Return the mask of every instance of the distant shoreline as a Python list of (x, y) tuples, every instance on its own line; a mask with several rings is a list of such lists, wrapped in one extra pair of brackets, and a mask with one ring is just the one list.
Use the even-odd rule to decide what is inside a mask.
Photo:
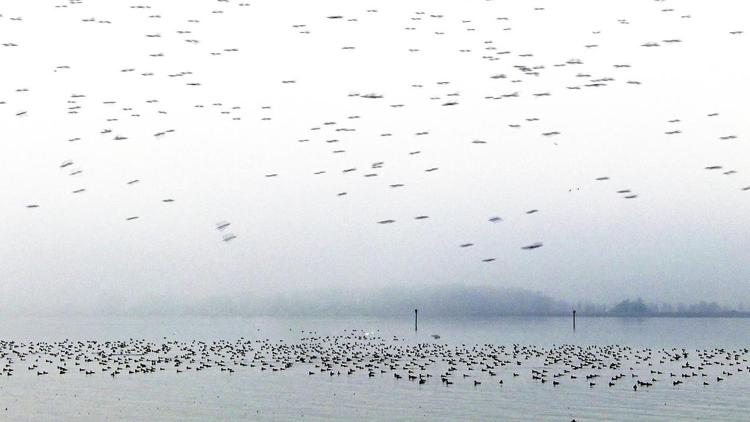
[[(661, 313), (643, 313), (621, 314), (602, 313), (586, 314), (577, 312), (576, 317), (619, 318), (750, 318), (750, 312), (738, 312), (704, 313)], [(571, 316), (569, 313), (565, 316)]]
[[(291, 318), (313, 318), (330, 319), (363, 318), (396, 319), (413, 318), (413, 314), (409, 312), (390, 314), (326, 314), (304, 313), (276, 314), (226, 313), (198, 312), (178, 313), (162, 312), (145, 313), (133, 312), (109, 313), (108, 314), (94, 313), (64, 313), (36, 314), (18, 313), (14, 314), (0, 313), (1, 318), (90, 318), (98, 317), (133, 318), (175, 318), (179, 317), (196, 318), (276, 318), (280, 319)], [(647, 313), (635, 314), (585, 313), (577, 312), (576, 318), (613, 318), (634, 319), (657, 318), (722, 318), (726, 319), (743, 318), (750, 318), (750, 312), (694, 313)], [(491, 318), (563, 318), (572, 319), (572, 313), (514, 313), (492, 314), (432, 314), (425, 308), (424, 312), (420, 309), (420, 317), (431, 320), (440, 319), (468, 319)]]
[(171, 297), (152, 297), (129, 303), (117, 301), (94, 303), (89, 308), (72, 305), (46, 309), (19, 309), (16, 313), (5, 307), (0, 314), (16, 316), (66, 316), (177, 317), (181, 316), (250, 318), (257, 317), (297, 318), (322, 317), (347, 318), (413, 318), (415, 309), (419, 309), (419, 316), (431, 318), (571, 317), (574, 309), (578, 318), (749, 318), (750, 313), (742, 303), (735, 308), (713, 302), (702, 301), (690, 304), (649, 303), (640, 298), (623, 300), (613, 304), (564, 301), (552, 298), (542, 293), (518, 288), (500, 288), (493, 286), (446, 285), (422, 289), (401, 286), (374, 290), (349, 290), (343, 289), (328, 291), (317, 290), (259, 294), (249, 292), (201, 298), (191, 302), (184, 302)]

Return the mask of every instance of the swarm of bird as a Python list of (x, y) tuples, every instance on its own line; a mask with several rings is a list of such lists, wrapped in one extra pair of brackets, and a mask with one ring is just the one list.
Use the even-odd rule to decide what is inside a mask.
[[(690, 48), (692, 40), (680, 34), (693, 15), (657, 5), (650, 9), (665, 35), (639, 34), (627, 17), (600, 23), (586, 32), (585, 43), (568, 46), (556, 56), (534, 51), (507, 35), (556, 11), (552, 8), (524, 6), (526, 15), (515, 17), (501, 12), (502, 8), (491, 2), (484, 6), (487, 15), (471, 19), (423, 9), (396, 16), (396, 10), (368, 8), (343, 13), (332, 10), (301, 22), (278, 18), (278, 28), (306, 46), (339, 55), (342, 63), (367, 58), (372, 51), (370, 45), (357, 45), (355, 34), (393, 26), (385, 22), (404, 22), (394, 33), (402, 39), (391, 53), (406, 52), (414, 63), (440, 56), (443, 62), (464, 63), (472, 81), (477, 69), (490, 69), (474, 89), (462, 77), (416, 80), (394, 79), (387, 88), (374, 79), (349, 82), (344, 77), (323, 101), (305, 97), (316, 108), (330, 101), (348, 101), (351, 112), (344, 116), (333, 114), (290, 137), (289, 142), (299, 143), (293, 158), (323, 151), (343, 158), (337, 161), (325, 160), (311, 173), (319, 178), (304, 183), (331, 184), (347, 188), (334, 188), (330, 195), (343, 202), (357, 196), (370, 196), (400, 203), (390, 189), (407, 191), (430, 184), (450, 193), (459, 161), (438, 153), (438, 145), (459, 142), (467, 148), (484, 148), (504, 142), (503, 136), (526, 136), (549, 150), (562, 149), (584, 134), (558, 128), (544, 107), (556, 100), (572, 101), (593, 91), (606, 90), (614, 97), (626, 90), (639, 90), (650, 83), (649, 72), (660, 73), (646, 61), (613, 60), (601, 51), (615, 48), (605, 38), (613, 33), (635, 50), (663, 51)], [(223, 98), (219, 84), (226, 76), (222, 70), (214, 74), (184, 66), (181, 56), (214, 69), (223, 69), (239, 56), (254, 60), (252, 49), (241, 48), (241, 40), (223, 38), (206, 29), (206, 22), (230, 25), (233, 17), (250, 16), (258, 6), (248, 3), (221, 0), (218, 4), (186, 19), (149, 5), (112, 5), (111, 16), (91, 17), (84, 2), (72, 1), (46, 7), (68, 27), (106, 40), (117, 29), (131, 42), (124, 48), (121, 62), (97, 73), (97, 77), (128, 87), (129, 97), (117, 98), (84, 85), (71, 87), (67, 96), (47, 98), (65, 119), (74, 122), (75, 133), (59, 135), (68, 147), (58, 167), (76, 182), (68, 190), (77, 198), (105, 194), (88, 186), (98, 176), (75, 166), (86, 149), (98, 143), (114, 150), (121, 144), (143, 141), (142, 128), (152, 135), (148, 142), (179, 144), (179, 133), (190, 133), (190, 123), (221, 119), (225, 126), (242, 130), (251, 139), (255, 125), (274, 124), (284, 116), (285, 104), (268, 105), (268, 100), (248, 97), (242, 105)], [(493, 111), (494, 102), (534, 112), (521, 121), (491, 112), (516, 134), (486, 133), (455, 141), (441, 129), (443, 123), (460, 125), (462, 116), (483, 107)], [(0, 83), (0, 118), (6, 121), (26, 119), (50, 111), (36, 106), (30, 95), (49, 95), (45, 81), (3, 79)], [(148, 209), (124, 209), (122, 215), (112, 216), (113, 223), (138, 224), (167, 207), (180, 207), (168, 190), (179, 185), (179, 180), (154, 180), (134, 174), (119, 175), (135, 199), (146, 186), (160, 186), (166, 194)], [(34, 44), (24, 42), (23, 29), (35, 22), (32, 16), (0, 15), (3, 32), (0, 61), (26, 66), (17, 54), (40, 55)], [(610, 177), (586, 168), (579, 170), (586, 180), (568, 193), (597, 189), (596, 182), (617, 183), (608, 190), (636, 204), (649, 201), (624, 176)], [(426, 199), (423, 212), (413, 215), (381, 215), (372, 222), (396, 234), (410, 224), (444, 224), (444, 218), (426, 212), (433, 205)], [(692, 135), (683, 125), (709, 119), (721, 122), (723, 114), (713, 109), (703, 111), (700, 117), (673, 117), (662, 132), (648, 134), (658, 143), (662, 134), (681, 139)], [(64, 86), (72, 75), (89, 75), (87, 65), (73, 57), (46, 70), (49, 80)], [(735, 177), (720, 181), (744, 196), (750, 187), (743, 168), (727, 168), (721, 163), (706, 163), (704, 169)], [(292, 97), (300, 86), (315, 85), (298, 69), (290, 69), (288, 74), (268, 82)], [(393, 133), (391, 126), (408, 118), (405, 109), (433, 117), (434, 127), (421, 127), (412, 132)], [(477, 261), (496, 262), (488, 236), (475, 234), (459, 247), (471, 247)], [(513, 229), (519, 221), (541, 210), (518, 211), (488, 209), (486, 216), (500, 210), (505, 217), (491, 216), (488, 221)], [(746, 38), (742, 28), (716, 29), (714, 34), (729, 52)], [(288, 176), (271, 161), (266, 169), (252, 170), (271, 189)], [(36, 193), (29, 193), (28, 200), (17, 205), (41, 214), (47, 208), (61, 209), (65, 204), (52, 203)], [(714, 129), (713, 139), (729, 145), (746, 142), (738, 127)], [(383, 160), (369, 138), (399, 138), (399, 143), (387, 145), (393, 160)], [(514, 246), (541, 255), (555, 244), (531, 238)], [(346, 161), (352, 150), (373, 149), (371, 164)], [(229, 223), (218, 223), (223, 243), (239, 237), (227, 229)], [(173, 115), (185, 116), (183, 130), (172, 129)], [(304, 115), (280, 123), (296, 131)], [(138, 20), (142, 25), (122, 25), (119, 15)], [(390, 188), (372, 193), (373, 186)], [(170, 89), (153, 90), (154, 83)], [(488, 195), (502, 195), (487, 187)], [(68, 44), (71, 51), (84, 47)], [(336, 34), (335, 42), (324, 34)]]

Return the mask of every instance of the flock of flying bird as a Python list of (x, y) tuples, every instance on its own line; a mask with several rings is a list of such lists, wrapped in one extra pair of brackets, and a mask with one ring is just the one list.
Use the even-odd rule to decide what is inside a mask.
[[(542, 100), (553, 95), (575, 95), (581, 91), (619, 86), (639, 87), (649, 81), (625, 76), (636, 64), (614, 62), (608, 65), (614, 74), (599, 74), (586, 70), (589, 61), (601, 66), (603, 58), (591, 53), (605, 47), (597, 40), (607, 28), (591, 30), (591, 42), (570, 50), (586, 55), (586, 59), (570, 58), (553, 61), (538, 59), (530, 51), (515, 51), (505, 42), (494, 37), (472, 35), (470, 43), (458, 50), (458, 55), (467, 59), (495, 63), (498, 71), (486, 76), (492, 92), (479, 96), (482, 100), (508, 102), (526, 98)], [(145, 83), (156, 78), (184, 83), (181, 93), (188, 104), (196, 90), (211, 91), (212, 82), (198, 71), (185, 70), (161, 73), (149, 69), (154, 62), (162, 65), (170, 60), (171, 52), (164, 49), (176, 40), (194, 47), (191, 54), (200, 61), (220, 60), (218, 56), (244, 55), (244, 50), (234, 45), (216, 49), (203, 47), (207, 42), (200, 34), (203, 21), (237, 13), (252, 13), (252, 3), (217, 0), (214, 8), (175, 27), (164, 24), (159, 31), (146, 32), (132, 28), (132, 36), (153, 44), (152, 48), (141, 53), (146, 64), (115, 69), (109, 77), (126, 79), (129, 84), (139, 84), (138, 76)], [(167, 117), (172, 111), (161, 107), (161, 101), (147, 93), (144, 88), (144, 103), (138, 107), (110, 98), (100, 100), (95, 92), (73, 92), (67, 98), (64, 112), (73, 120), (93, 109), (103, 112), (103, 117), (94, 132), (115, 142), (133, 141), (127, 130), (138, 126), (138, 120), (146, 114)], [(463, 107), (461, 81), (440, 80), (413, 82), (408, 85), (424, 103), (392, 102), (385, 93), (352, 89), (348, 95), (353, 100), (382, 105), (383, 109), (400, 109), (406, 107), (421, 107), (420, 112), (429, 114), (438, 109)], [(489, 29), (499, 36), (514, 29), (512, 16), (495, 16), (496, 28), (483, 28), (473, 20), (456, 18), (439, 13), (418, 10), (403, 18), (405, 32), (430, 32), (437, 47), (457, 32), (486, 34)], [(344, 120), (334, 118), (316, 124), (291, 142), (322, 145), (333, 154), (347, 154), (347, 146), (355, 147), (363, 129), (356, 124), (368, 116), (350, 113)], [(300, 37), (314, 38), (319, 27), (345, 34), (347, 26), (377, 20), (382, 10), (368, 7), (356, 15), (324, 14), (307, 23), (290, 22), (287, 27)], [(85, 14), (84, 2), (71, 0), (55, 6), (69, 25), (103, 25), (103, 28), (118, 25), (117, 18), (94, 18)], [(374, 160), (365, 166), (351, 165), (313, 171), (314, 176), (377, 178), (387, 168), (384, 160)], [(33, 85), (16, 87), (12, 93), (0, 93), (0, 116), (22, 119), (36, 112), (34, 108), (21, 108), (24, 96), (35, 89)], [(0, 22), (9, 29), (1, 43), (0, 59), (9, 64), (15, 51), (26, 48), (23, 42), (12, 39), (13, 29), (35, 17), (0, 14)], [(521, 121), (508, 122), (506, 126), (512, 130), (536, 131), (539, 137), (550, 140), (550, 147), (557, 147), (565, 135), (553, 127), (544, 127), (544, 118), (532, 115)], [(227, 124), (251, 116), (242, 105), (218, 101), (190, 105), (197, 114), (210, 110), (227, 118)], [(124, 6), (152, 27), (169, 18), (167, 10), (144, 3)], [(61, 157), (60, 170), (82, 182), (70, 192), (75, 195), (86, 194), (85, 174), (75, 158)], [(675, 48), (689, 42), (676, 37), (660, 40), (632, 41), (644, 48)], [(664, 0), (656, 0), (655, 13), (661, 13), (665, 19), (692, 19), (693, 15), (658, 5)], [(443, 158), (441, 165), (418, 163), (426, 178), (452, 164)], [(386, 130), (374, 134), (380, 137), (407, 136), (431, 138), (431, 131), (426, 128), (410, 134), (396, 134)], [(237, 235), (229, 231), (229, 222), (221, 221), (215, 224), (224, 243), (236, 239)], [(80, 127), (80, 133), (60, 140), (72, 144), (85, 143), (92, 128)], [(639, 198), (637, 191), (623, 185), (613, 189), (621, 198), (631, 200)], [(530, 91), (522, 88), (528, 81), (550, 81), (548, 90)], [(63, 63), (50, 70), (54, 74), (77, 72), (77, 63)], [(726, 168), (720, 164), (708, 163), (705, 170), (720, 171), (727, 176), (737, 174), (739, 170)], [(259, 120), (264, 122), (273, 120), (273, 106), (261, 104)], [(681, 135), (680, 118), (669, 120), (668, 137)], [(178, 129), (162, 128), (152, 132), (155, 139), (174, 136)], [(123, 177), (123, 184), (134, 187), (145, 182), (135, 175)], [(723, 142), (745, 141), (733, 133), (722, 133), (716, 137)], [(354, 45), (339, 46), (343, 54), (367, 54)], [(531, 251), (542, 247), (545, 243), (532, 239), (520, 249)], [(744, 34), (741, 29), (726, 30), (727, 43)], [(306, 81), (295, 79), (282, 79), (275, 82), (287, 86), (298, 86)], [(385, 217), (374, 222), (380, 225), (392, 225), (402, 221), (394, 217)], [(404, 150), (402, 154), (415, 158), (426, 152), (425, 148)], [(488, 214), (487, 223), (500, 224), (509, 217)], [(407, 181), (387, 183), (388, 189), (408, 189)], [(604, 183), (610, 180), (610, 176), (591, 174), (590, 181)], [(273, 179), (285, 176), (280, 172), (266, 172), (257, 176)], [(478, 147), (492, 141), (472, 138), (466, 142)], [(30, 210), (48, 205), (35, 201), (23, 205)], [(473, 248), (477, 241), (468, 239), (456, 247)], [(139, 219), (142, 215), (128, 214), (122, 218), (129, 223)], [(705, 118), (720, 119), (720, 113), (708, 109)], [(412, 45), (407, 51), (417, 57), (424, 50)], [(529, 7), (531, 13), (546, 14), (546, 7)], [(172, 204), (178, 200), (168, 195), (161, 200), (163, 204)], [(623, 18), (610, 25), (630, 25), (631, 21)], [(429, 220), (431, 215), (418, 214), (412, 220)], [(335, 194), (345, 200), (350, 191), (340, 191)], [(524, 213), (529, 217), (543, 210), (530, 209)], [(485, 257), (481, 262), (494, 262), (496, 257)], [(750, 185), (739, 187), (743, 191), (750, 191)], [(298, 154), (308, 154), (308, 150), (300, 150)], [(569, 190), (581, 190), (580, 185)]]

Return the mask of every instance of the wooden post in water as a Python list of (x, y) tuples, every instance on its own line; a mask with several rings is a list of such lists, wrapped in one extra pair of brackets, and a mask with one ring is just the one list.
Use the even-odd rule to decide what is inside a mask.
[(418, 329), (418, 310), (416, 309), (414, 310), (415, 314), (415, 331), (419, 330)]
[(576, 314), (576, 310), (575, 309), (572, 311), (573, 315), (573, 331), (575, 331), (576, 327), (576, 322), (575, 318)]

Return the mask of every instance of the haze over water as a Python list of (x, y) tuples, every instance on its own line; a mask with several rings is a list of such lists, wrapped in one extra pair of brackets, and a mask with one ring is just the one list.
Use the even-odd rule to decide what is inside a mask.
[(426, 288), (456, 283), (532, 289), (566, 301), (614, 302), (638, 296), (660, 302), (714, 301), (733, 307), (749, 302), (747, 255), (750, 201), (746, 112), (748, 62), (745, 1), (616, 2), (436, 1), (398, 2), (336, 1), (183, 2), (160, 0), (134, 4), (128, 2), (82, 3), (9, 1), (2, 5), (0, 68), (0, 157), (4, 193), (0, 276), (5, 286), (0, 302), (6, 312), (93, 312), (152, 301), (192, 303), (214, 295), (250, 295), (316, 289), (356, 290), (406, 285)]

